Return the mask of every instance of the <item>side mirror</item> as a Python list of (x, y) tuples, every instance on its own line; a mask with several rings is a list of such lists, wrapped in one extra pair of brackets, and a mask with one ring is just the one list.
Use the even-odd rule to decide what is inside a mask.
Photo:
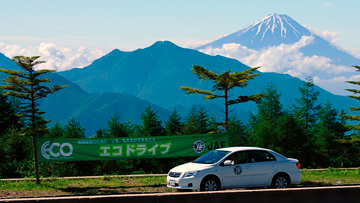
[(232, 161), (230, 160), (225, 160), (223, 164), (225, 166), (227, 166), (232, 165)]

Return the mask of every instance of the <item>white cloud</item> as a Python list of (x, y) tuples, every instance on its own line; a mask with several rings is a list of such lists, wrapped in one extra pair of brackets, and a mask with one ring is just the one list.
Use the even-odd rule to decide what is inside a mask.
[(309, 75), (316, 71), (323, 71), (329, 73), (334, 73), (349, 72), (353, 71), (351, 68), (343, 66), (336, 66), (332, 64), (330, 59), (325, 57), (314, 55), (310, 57), (302, 54), (299, 49), (313, 42), (314, 36), (303, 36), (299, 41), (294, 44), (283, 44), (262, 49), (258, 51), (246, 47), (239, 44), (231, 43), (233, 44), (225, 44), (220, 48), (216, 48), (208, 47), (200, 51), (210, 55), (221, 55), (227, 57), (234, 58), (249, 66), (254, 67), (261, 66), (261, 72), (270, 72), (287, 73), (297, 77), (301, 75)]
[(360, 50), (352, 50), (350, 53), (355, 57), (359, 59), (360, 59)]
[(108, 51), (102, 50), (91, 50), (85, 47), (79, 47), (78, 49), (74, 49), (66, 47), (59, 47), (55, 44), (51, 43), (42, 43), (38, 46), (29, 46), (24, 48), (17, 45), (7, 45), (4, 43), (0, 43), (0, 52), (6, 56), (10, 58), (17, 55), (34, 56), (41, 56), (40, 59), (46, 61), (46, 63), (39, 65), (37, 69), (54, 69), (58, 71), (63, 71), (71, 69), (76, 67), (78, 68), (82, 68), (91, 64), (95, 60), (103, 56), (108, 53)]
[[(215, 48), (209, 47), (199, 51), (212, 55), (221, 55), (227, 57), (236, 59), (245, 64), (251, 67), (261, 66), (260, 71), (265, 72), (273, 72), (289, 74), (289, 75), (303, 79), (307, 76), (312, 75), (323, 88), (329, 90), (334, 87), (331, 83), (335, 84), (344, 83), (344, 78), (337, 78), (333, 80), (321, 80), (316, 74), (321, 73), (322, 78), (327, 74), (328, 78), (334, 77), (334, 75), (341, 75), (341, 73), (348, 73), (354, 72), (353, 68), (344, 66), (338, 66), (331, 63), (331, 59), (324, 57), (315, 55), (311, 56), (306, 56), (299, 50), (303, 47), (313, 42), (314, 38), (313, 36), (303, 36), (299, 41), (293, 44), (283, 44), (266, 48), (259, 50), (253, 50), (239, 44), (231, 43), (233, 44), (225, 44), (220, 48)], [(339, 95), (342, 90), (339, 89), (340, 86), (335, 88), (339, 90), (335, 92)], [(328, 87), (332, 88), (326, 88), (326, 84)]]
[(320, 34), (319, 35), (319, 36), (328, 41), (332, 43), (334, 43), (336, 40), (338, 36), (338, 33), (329, 31), (324, 31)]
[(306, 28), (312, 33), (330, 42), (331, 43), (335, 43), (336, 40), (338, 36), (338, 33), (336, 32), (326, 31), (320, 32), (313, 29), (305, 25), (302, 25)]
[[(343, 47), (343, 51), (344, 51), (350, 54), (356, 58), (360, 59), (360, 49), (356, 49), (352, 48)], [(356, 65), (358, 64), (353, 64)]]
[(360, 77), (359, 75), (355, 75), (348, 78), (343, 76), (335, 77), (331, 79), (322, 79), (318, 77), (317, 76), (313, 78), (315, 84), (330, 92), (334, 94), (340, 95), (344, 95), (344, 96), (348, 95), (352, 95), (352, 93), (344, 89), (354, 89), (358, 88), (356, 87), (352, 84), (346, 83), (346, 81), (360, 81)]

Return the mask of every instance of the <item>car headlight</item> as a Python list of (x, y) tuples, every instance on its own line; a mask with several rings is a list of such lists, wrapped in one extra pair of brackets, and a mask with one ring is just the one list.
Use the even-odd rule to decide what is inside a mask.
[(187, 171), (189, 172), (185, 172), (183, 177), (190, 177), (195, 176), (201, 171)]

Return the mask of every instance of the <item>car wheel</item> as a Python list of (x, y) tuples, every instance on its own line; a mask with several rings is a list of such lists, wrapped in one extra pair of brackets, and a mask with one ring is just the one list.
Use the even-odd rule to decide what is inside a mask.
[(288, 188), (290, 184), (289, 178), (285, 175), (283, 174), (279, 174), (281, 175), (276, 175), (273, 180), (272, 183), (272, 188), (280, 188), (278, 189)]
[(200, 189), (202, 191), (216, 191), (220, 189), (220, 185), (217, 179), (209, 177), (211, 178), (207, 178), (202, 181)]

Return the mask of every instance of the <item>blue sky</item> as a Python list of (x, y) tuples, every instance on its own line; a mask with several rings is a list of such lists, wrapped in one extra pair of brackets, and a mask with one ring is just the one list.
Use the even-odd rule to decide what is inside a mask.
[[(24, 55), (28, 56), (39, 55), (47, 62), (40, 67), (61, 71), (85, 67), (114, 49), (129, 51), (147, 47), (160, 40), (168, 40), (182, 47), (194, 48), (212, 41), (223, 36), (231, 34), (271, 14), (286, 14), (302, 25), (312, 30), (313, 32), (360, 59), (360, 28), (358, 11), (360, 7), (360, 0), (303, 0), (299, 1), (287, 0), (183, 0), (179, 1), (173, 0), (82, 0), (20, 0), (14, 1), (0, 0), (0, 23), (1, 27), (0, 38), (0, 53), (5, 54), (9, 58), (16, 55)], [(298, 51), (294, 54), (292, 46), (286, 49), (294, 55), (288, 57), (282, 47), (277, 47), (258, 52), (251, 50), (246, 50), (248, 55), (238, 60), (250, 66), (261, 66), (265, 71), (284, 73), (281, 68), (289, 65), (283, 63), (283, 58), (298, 58), (290, 75), (304, 79), (304, 75), (311, 74), (311, 68), (325, 68), (330, 67), (337, 70), (352, 68), (334, 66), (328, 59), (319, 57), (306, 58)], [(336, 94), (346, 95), (344, 81), (359, 79), (360, 77), (347, 78), (340, 75), (330, 80), (324, 80), (321, 75), (315, 75), (314, 83)], [(308, 72), (296, 72), (295, 70), (304, 69), (304, 65)], [(247, 63), (246, 59), (257, 59), (257, 61)], [(223, 53), (224, 56), (231, 57), (230, 53)], [(282, 67), (276, 69), (279, 63)]]
[(358, 11), (360, 7), (360, 0), (304, 0), (300, 1), (278, 0), (244, 0), (231, 1), (193, 0), (172, 1), (156, 0), (109, 0), (99, 1), (89, 0), (85, 1), (63, 0), (59, 1), (37, 0), (27, 1), (23, 0), (11, 1), (1, 0), (0, 25), (1, 23), (0, 41), (8, 45), (17, 45), (23, 47), (45, 43), (53, 43), (57, 46), (76, 48), (82, 46), (94, 49), (110, 49), (131, 50), (146, 47), (159, 40), (169, 40), (179, 45), (183, 45), (215, 39), (220, 36), (230, 34), (270, 14), (287, 14), (301, 24), (309, 27), (319, 32), (328, 31), (336, 33), (337, 37), (334, 43), (339, 46), (349, 49), (360, 50), (360, 31)]

